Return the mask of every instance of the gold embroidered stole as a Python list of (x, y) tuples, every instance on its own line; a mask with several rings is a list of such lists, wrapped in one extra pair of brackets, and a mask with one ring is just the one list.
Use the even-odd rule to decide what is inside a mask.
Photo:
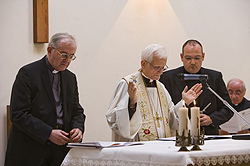
[[(152, 109), (147, 91), (141, 72), (137, 72), (132, 74), (124, 78), (127, 82), (132, 81), (135, 83), (137, 90), (137, 94), (138, 98), (136, 110), (140, 112), (141, 119), (142, 123), (141, 127), (138, 132), (139, 137), (140, 141), (144, 141), (155, 140), (159, 138), (158, 136)], [(160, 101), (161, 110), (163, 115), (158, 115), (163, 117), (162, 118), (164, 126), (165, 136), (165, 137), (169, 137), (171, 136), (169, 124), (169, 109), (166, 96), (163, 88), (160, 84), (159, 86), (159, 82), (157, 79), (156, 83), (158, 94)]]

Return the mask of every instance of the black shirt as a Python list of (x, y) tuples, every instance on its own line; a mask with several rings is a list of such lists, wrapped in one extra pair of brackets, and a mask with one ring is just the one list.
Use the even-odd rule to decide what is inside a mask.
[(234, 109), (239, 112), (244, 110), (250, 108), (250, 100), (248, 100), (245, 98), (243, 98), (242, 102), (237, 105), (233, 105)]

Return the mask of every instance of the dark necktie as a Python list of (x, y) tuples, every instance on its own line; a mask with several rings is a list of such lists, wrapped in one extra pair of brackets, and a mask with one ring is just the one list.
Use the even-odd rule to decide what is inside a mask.
[(53, 87), (53, 92), (56, 103), (59, 102), (60, 97), (59, 84), (59, 76), (56, 72), (55, 75), (53, 72), (53, 83), (52, 81)]
[(53, 77), (52, 87), (55, 100), (56, 107), (57, 117), (57, 124), (62, 124), (63, 122), (63, 118), (62, 120), (63, 115), (62, 108), (62, 103), (60, 99), (61, 99), (60, 96), (61, 88), (60, 90), (60, 85), (59, 81), (60, 83), (59, 77), (60, 77), (59, 73), (52, 73)]

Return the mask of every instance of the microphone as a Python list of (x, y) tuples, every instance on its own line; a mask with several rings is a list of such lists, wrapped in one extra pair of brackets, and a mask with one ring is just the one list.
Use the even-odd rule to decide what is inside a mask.
[(180, 79), (185, 81), (186, 80), (194, 80), (207, 81), (208, 79), (208, 75), (204, 74), (188, 74), (180, 73), (176, 75), (178, 76), (176, 77), (180, 78)]

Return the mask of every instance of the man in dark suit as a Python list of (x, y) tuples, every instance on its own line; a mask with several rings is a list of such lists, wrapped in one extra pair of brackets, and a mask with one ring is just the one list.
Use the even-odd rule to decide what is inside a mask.
[[(244, 111), (248, 109), (250, 109), (250, 100), (246, 99), (245, 97), (246, 91), (246, 87), (243, 81), (237, 78), (232, 78), (234, 79), (229, 80), (227, 84), (227, 89), (229, 94), (230, 100), (231, 98), (232, 105), (235, 110), (239, 112)], [(248, 128), (249, 129), (245, 129), (238, 131), (237, 130), (237, 134), (245, 134), (250, 133), (250, 129)], [(227, 135), (231, 134), (229, 132), (221, 129), (219, 129), (219, 134), (222, 135)], [(230, 121), (226, 122), (229, 124), (234, 122)], [(250, 121), (250, 119), (245, 119), (248, 121)], [(234, 116), (236, 116), (235, 114)]]
[[(183, 81), (179, 78), (178, 73), (193, 74), (207, 74), (209, 78), (207, 82), (210, 87), (219, 95), (225, 100), (230, 101), (225, 84), (222, 78), (222, 73), (214, 70), (208, 69), (201, 67), (204, 59), (205, 54), (203, 50), (202, 46), (200, 42), (196, 40), (189, 40), (184, 43), (182, 48), (182, 52), (180, 56), (183, 63), (183, 66), (166, 72), (161, 76), (160, 80), (165, 86), (171, 96), (173, 101), (175, 104), (181, 100), (181, 93), (186, 86), (190, 88), (197, 83), (200, 83), (200, 81), (191, 80), (187, 81)], [(203, 83), (203, 93), (197, 98), (196, 102), (196, 106), (199, 106), (201, 110), (208, 106), (204, 112), (200, 116), (200, 125), (205, 127), (205, 134), (209, 135), (219, 134), (218, 130), (218, 126), (223, 123), (229, 120), (233, 115), (231, 111), (211, 92), (206, 88)], [(189, 105), (190, 108), (193, 105)], [(189, 114), (190, 117), (190, 111)]]
[(47, 55), (40, 60), (26, 65), (20, 69), (16, 77), (12, 90), (10, 106), (10, 113), (12, 124), (11, 132), (10, 132), (6, 154), (5, 162), (5, 166), (59, 166), (63, 160), (69, 149), (65, 145), (70, 142), (81, 142), (83, 136), (85, 116), (83, 113), (83, 109), (79, 103), (79, 99), (76, 75), (66, 69), (75, 57), (76, 46), (75, 39), (70, 35), (66, 33), (58, 33), (58, 34), (53, 35), (47, 48)]

